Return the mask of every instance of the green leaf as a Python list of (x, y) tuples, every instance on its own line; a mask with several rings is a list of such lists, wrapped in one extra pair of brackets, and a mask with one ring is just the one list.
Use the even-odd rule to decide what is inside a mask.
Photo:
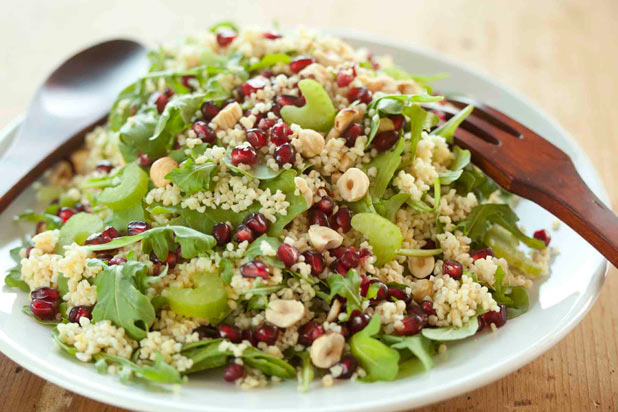
[(217, 168), (216, 164), (209, 162), (201, 164), (196, 164), (192, 159), (188, 159), (178, 168), (174, 169), (165, 176), (165, 178), (169, 179), (179, 187), (184, 193), (193, 194), (197, 192), (211, 190), (212, 182), (212, 178), (217, 172)]
[(374, 314), (368, 325), (362, 330), (353, 335), (349, 342), (351, 351), (354, 356), (359, 362), (368, 375), (362, 380), (369, 382), (380, 381), (392, 381), (397, 377), (400, 355), (396, 350), (389, 347), (371, 336), (378, 334), (380, 329), (380, 318), (379, 314)]
[(119, 147), (125, 161), (130, 162), (134, 161), (140, 152), (146, 154), (152, 159), (156, 159), (165, 155), (171, 148), (173, 136), (167, 133), (160, 133), (157, 138), (153, 140), (151, 138), (154, 134), (159, 120), (153, 111), (148, 111), (139, 113), (126, 121), (119, 131), (119, 138), (120, 142)]
[(193, 365), (186, 373), (191, 373), (219, 367), (225, 365), (230, 354), (229, 352), (221, 352), (218, 348), (223, 339), (215, 339), (213, 340), (202, 340), (185, 346), (182, 351), (182, 355), (192, 360), (193, 360)]
[(455, 131), (468, 115), (472, 112), (474, 108), (472, 105), (468, 105), (458, 113), (441, 126), (431, 132), (430, 134), (440, 136), (445, 138), (448, 143), (453, 143), (453, 136)]
[(195, 94), (175, 95), (166, 106), (158, 121), (150, 141), (155, 141), (161, 138), (164, 139), (169, 135), (174, 136), (187, 128), (190, 124), (193, 117), (206, 97), (205, 93), (193, 93)]
[(463, 170), (470, 162), (471, 158), (471, 154), (469, 150), (462, 149), (458, 146), (455, 146), (454, 149), (455, 157), (450, 167), (451, 170), (448, 172), (444, 172), (439, 174), (441, 184), (446, 185), (450, 184), (454, 182), (459, 179), (463, 172)]
[(35, 320), (37, 323), (48, 326), (54, 326), (61, 322), (54, 319), (55, 320), (42, 320), (37, 317), (33, 314), (31, 310), (30, 305), (25, 305), (23, 306), (22, 307), (22, 313), (23, 313)]
[(29, 286), (25, 281), (21, 280), (21, 265), (17, 266), (19, 267), (15, 267), (9, 270), (8, 274), (4, 277), (4, 282), (7, 287), (13, 287), (18, 289), (24, 292), (29, 292), (30, 290)]
[(16, 217), (15, 216), (15, 220), (22, 221), (33, 222), (31, 223), (45, 222), (46, 230), (52, 230), (57, 228), (62, 225), (62, 220), (58, 216), (46, 213), (39, 214), (30, 209), (28, 209)]
[(141, 204), (139, 204), (134, 207), (126, 209), (122, 209), (114, 210), (112, 212), (108, 217), (105, 222), (105, 226), (112, 226), (120, 231), (125, 231), (128, 225), (132, 221), (145, 221), (145, 215), (144, 210)]
[(267, 181), (262, 181), (260, 186), (263, 190), (270, 189), (271, 194), (275, 194), (279, 189), (286, 195), (286, 200), (289, 204), (286, 215), (276, 214), (276, 221), (270, 224), (268, 231), (269, 236), (279, 236), (284, 227), (294, 219), (298, 215), (307, 210), (308, 206), (303, 196), (294, 194), (296, 187), (294, 180), (297, 174), (295, 170), (289, 169), (280, 174), (277, 178)]
[(407, 162), (402, 164), (402, 168), (412, 164), (415, 157), (417, 144), (421, 140), (424, 127), (429, 113), (424, 110), (418, 105), (414, 105), (408, 106), (402, 110), (402, 114), (406, 115), (409, 119), (410, 125), (410, 133), (411, 137), (408, 146), (405, 151), (409, 155)]
[(276, 252), (278, 249), (282, 242), (278, 238), (269, 236), (265, 234), (257, 238), (247, 249), (245, 253), (245, 257), (249, 260), (253, 260), (257, 257), (262, 257), (262, 260), (272, 266), (275, 266), (280, 268), (284, 268), (283, 264), (280, 260), (275, 257), (271, 256), (264, 256), (264, 253), (262, 251), (263, 243), (265, 243)]
[(156, 358), (154, 363), (150, 365), (139, 365), (127, 359), (114, 355), (103, 352), (101, 352), (95, 355), (95, 358), (99, 359), (103, 359), (109, 362), (118, 364), (127, 369), (133, 374), (139, 378), (158, 383), (173, 384), (181, 383), (184, 381), (177, 369), (163, 360), (163, 357), (160, 352), (156, 352)]
[(516, 268), (531, 276), (539, 276), (543, 274), (543, 269), (540, 264), (527, 257), (525, 253), (517, 248), (519, 243), (518, 239), (507, 230), (502, 227), (497, 225), (493, 225), (488, 230), (484, 238), (484, 243), (492, 249), (496, 257), (503, 258), (508, 262), (509, 266)]
[(112, 131), (119, 131), (120, 129), (131, 115), (131, 113), (135, 113), (139, 107), (147, 102), (151, 94), (145, 87), (143, 79), (140, 79), (131, 84), (121, 91), (113, 105), (110, 111), (109, 120), (109, 126)]
[(222, 280), (227, 284), (229, 285), (234, 274), (234, 266), (231, 260), (226, 258), (224, 258), (220, 261), (219, 266), (219, 275)]
[(393, 195), (390, 199), (375, 201), (374, 206), (378, 214), (390, 221), (394, 221), (395, 216), (397, 212), (401, 207), (405, 203), (410, 199), (410, 195), (406, 193), (400, 193)]
[(362, 297), (360, 293), (360, 289), (361, 279), (359, 273), (355, 269), (351, 269), (347, 273), (345, 277), (338, 273), (330, 275), (327, 280), (330, 292), (328, 295), (321, 293), (318, 295), (330, 304), (336, 295), (346, 299), (346, 306), (348, 315), (355, 309), (362, 310)]
[(376, 176), (372, 179), (372, 184), (370, 187), (369, 192), (372, 198), (378, 199), (382, 198), (388, 186), (401, 162), (401, 156), (404, 149), (404, 139), (400, 138), (397, 144), (391, 149), (380, 154), (373, 159), (365, 167), (366, 171), (375, 166), (377, 172)]
[(98, 301), (92, 313), (94, 322), (105, 320), (111, 320), (116, 326), (124, 328), (130, 338), (138, 340), (145, 338), (148, 330), (156, 318), (153, 306), (148, 298), (137, 289), (136, 280), (138, 273), (147, 271), (147, 267), (141, 262), (128, 262), (123, 265), (117, 265), (106, 268), (97, 275), (95, 279)]
[(376, 214), (368, 213), (360, 213), (353, 216), (351, 223), (353, 228), (363, 234), (367, 239), (373, 250), (373, 252), (377, 259), (376, 265), (380, 266), (393, 260), (397, 255), (397, 251), (401, 248), (403, 237), (398, 226), (381, 216)]
[(270, 180), (275, 178), (283, 172), (283, 169), (275, 170), (267, 166), (265, 156), (259, 156), (257, 162), (248, 170), (243, 169), (233, 164), (231, 156), (234, 147), (229, 146), (225, 153), (224, 160), (225, 164), (231, 169), (236, 172), (243, 175), (260, 180)]
[(476, 315), (460, 328), (453, 327), (427, 328), (421, 330), (422, 335), (430, 340), (439, 341), (451, 341), (464, 339), (474, 335), (478, 329), (478, 320)]
[(67, 221), (60, 230), (58, 241), (54, 251), (59, 254), (64, 254), (64, 247), (70, 245), (74, 242), (82, 246), (86, 240), (91, 234), (102, 231), (104, 227), (102, 219), (94, 214), (82, 212), (74, 215), (70, 218)]
[(278, 358), (252, 347), (248, 347), (243, 351), (242, 356), (243, 361), (250, 366), (257, 369), (270, 376), (275, 376), (286, 379), (292, 379), (296, 377), (296, 369), (284, 360)]
[(525, 313), (529, 310), (530, 305), (529, 298), (527, 291), (524, 287), (520, 286), (512, 287), (509, 295), (511, 302), (507, 307), (507, 315), (508, 319), (512, 319), (517, 317)]
[(264, 56), (260, 61), (253, 64), (249, 67), (248, 71), (252, 72), (253, 71), (261, 70), (268, 67), (272, 66), (278, 63), (289, 64), (292, 58), (286, 54), (280, 53), (275, 54), (269, 54)]
[(210, 32), (215, 33), (219, 30), (222, 29), (228, 29), (238, 33), (239, 31), (237, 27), (233, 22), (229, 21), (222, 21), (224, 22), (219, 22), (210, 27)]
[(300, 358), (301, 362), (301, 370), (298, 376), (299, 385), (298, 390), (301, 392), (306, 392), (309, 390), (309, 386), (314, 379), (315, 375), (315, 369), (311, 361), (308, 350), (295, 354)]
[(297, 107), (289, 105), (281, 108), (281, 115), (285, 122), (289, 124), (295, 123), (303, 127), (323, 132), (327, 132), (332, 128), (336, 112), (335, 108), (328, 94), (324, 89), (321, 84), (311, 79), (303, 79), (298, 82), (298, 86), (302, 94), (306, 100), (306, 104), (301, 107)]
[(52, 338), (60, 348), (66, 352), (68, 354), (72, 356), (75, 356), (77, 352), (78, 352), (76, 348), (70, 345), (68, 345), (61, 341), (60, 336), (59, 338), (59, 333), (55, 327), (52, 331)]
[(421, 361), (425, 369), (428, 370), (432, 368), (434, 364), (433, 360), (434, 348), (433, 343), (423, 335), (419, 334), (412, 336), (394, 336), (386, 335), (381, 338), (385, 343), (389, 344), (391, 348), (402, 350), (407, 350)]
[(481, 200), (485, 200), (489, 198), (490, 195), (501, 188), (492, 180), (479, 169), (471, 165), (464, 169), (457, 183), (459, 192), (465, 194), (469, 192), (474, 192), (477, 197)]

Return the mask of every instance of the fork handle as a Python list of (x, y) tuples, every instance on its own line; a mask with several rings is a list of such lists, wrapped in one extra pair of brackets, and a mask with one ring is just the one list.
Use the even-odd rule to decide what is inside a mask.
[(542, 184), (543, 190), (534, 189), (534, 184), (524, 186), (513, 191), (537, 203), (551, 212), (567, 224), (593, 246), (614, 266), (618, 268), (618, 218), (587, 186), (570, 161), (567, 170), (563, 170), (564, 173), (558, 173), (559, 179), (552, 181), (551, 190), (547, 184)]

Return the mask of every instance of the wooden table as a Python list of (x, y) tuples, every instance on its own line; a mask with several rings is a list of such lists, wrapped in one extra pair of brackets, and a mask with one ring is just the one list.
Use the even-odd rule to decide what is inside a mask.
[[(313, 0), (304, 4), (291, 1), (232, 2), (176, 1), (127, 2), (120, 0), (87, 3), (64, 0), (49, 2), (23, 0), (5, 5), (0, 16), (0, 82), (3, 86), (0, 102), (0, 126), (23, 112), (36, 86), (62, 58), (90, 42), (115, 36), (128, 36), (156, 41), (175, 38), (204, 28), (214, 21), (233, 17), (238, 23), (266, 25), (277, 19), (285, 29), (299, 22), (309, 26), (342, 27), (366, 30), (433, 49), (485, 70), (500, 81), (517, 89), (554, 115), (578, 140), (595, 163), (609, 190), (614, 210), (618, 210), (618, 117), (615, 104), (618, 100), (618, 51), (616, 47), (618, 36), (618, 0), (576, 1), (512, 0), (426, 2), (406, 0), (387, 2)], [(424, 409), (428, 411), (489, 410), (554, 411), (615, 410), (618, 406), (618, 307), (614, 300), (618, 293), (618, 270), (612, 268), (600, 298), (587, 316), (564, 340), (538, 359), (502, 380), (475, 391)], [(113, 411), (117, 409), (68, 392), (31, 374), (0, 354), (0, 409), (8, 411)]]

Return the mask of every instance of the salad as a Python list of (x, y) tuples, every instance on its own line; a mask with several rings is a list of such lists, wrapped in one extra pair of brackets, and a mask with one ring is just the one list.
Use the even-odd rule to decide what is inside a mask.
[(117, 375), (123, 382), (178, 384), (205, 370), (220, 369), (223, 379), (246, 389), (291, 379), (304, 391), (315, 381), (327, 386), (349, 379), (367, 382), (394, 380), (429, 370), (451, 342), (494, 331), (529, 309), (528, 289), (534, 280), (548, 274), (550, 234), (542, 229), (529, 236), (521, 230), (509, 196), (470, 162), (470, 153), (452, 143), (455, 129), (474, 108), (470, 106), (449, 119), (440, 109), (444, 99), (431, 90), (432, 76), (415, 76), (394, 65), (388, 57), (378, 58), (339, 39), (300, 29), (291, 33), (238, 28), (227, 21), (200, 35), (150, 51), (151, 70), (119, 93), (106, 124), (88, 134), (82, 147), (48, 173), (46, 183), (37, 189), (43, 212), (27, 210), (16, 219), (36, 223), (36, 234), (12, 251), (17, 264), (5, 278), (6, 285), (30, 293), (31, 302), (23, 311), (51, 329), (50, 340), (81, 362), (92, 363), (98, 372)]

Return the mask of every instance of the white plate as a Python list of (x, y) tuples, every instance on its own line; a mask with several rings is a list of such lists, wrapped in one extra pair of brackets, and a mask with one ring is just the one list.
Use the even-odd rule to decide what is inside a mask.
[[(338, 410), (357, 411), (398, 410), (422, 406), (467, 392), (500, 378), (530, 362), (555, 344), (570, 331), (591, 307), (601, 288), (606, 274), (607, 263), (596, 251), (563, 224), (558, 232), (553, 234), (552, 246), (560, 248), (561, 252), (552, 266), (553, 275), (531, 292), (531, 309), (525, 315), (511, 321), (495, 333), (486, 333), (458, 344), (450, 345), (447, 359), (441, 360), (435, 368), (427, 373), (395, 382), (369, 384), (342, 382), (331, 388), (324, 388), (317, 384), (309, 393), (297, 393), (295, 381), (252, 391), (242, 391), (214, 376), (194, 377), (176, 393), (152, 392), (137, 386), (124, 386), (116, 378), (97, 374), (92, 366), (80, 363), (60, 353), (51, 340), (48, 328), (37, 324), (21, 312), (21, 307), (29, 301), (26, 295), (4, 287), (0, 291), (0, 351), (35, 374), (67, 389), (100, 401), (131, 409), (182, 411), (334, 411)], [(538, 108), (513, 91), (497, 84), (485, 75), (427, 51), (414, 49), (388, 41), (377, 41), (367, 36), (347, 33), (341, 33), (356, 46), (367, 46), (375, 54), (391, 54), (398, 64), (416, 73), (425, 74), (447, 72), (451, 76), (435, 85), (441, 91), (462, 92), (496, 107), (519, 120), (566, 151), (594, 192), (607, 202), (607, 195), (599, 178), (586, 156), (565, 130)], [(35, 204), (33, 191), (29, 188), (0, 218), (0, 278), (12, 265), (8, 253), (23, 233), (12, 221), (12, 216)], [(551, 227), (554, 217), (530, 202), (524, 201), (516, 208), (523, 224), (530, 229)], [(15, 126), (5, 130), (4, 137), (9, 139), (15, 131)], [(0, 150), (7, 145), (6, 139)]]

